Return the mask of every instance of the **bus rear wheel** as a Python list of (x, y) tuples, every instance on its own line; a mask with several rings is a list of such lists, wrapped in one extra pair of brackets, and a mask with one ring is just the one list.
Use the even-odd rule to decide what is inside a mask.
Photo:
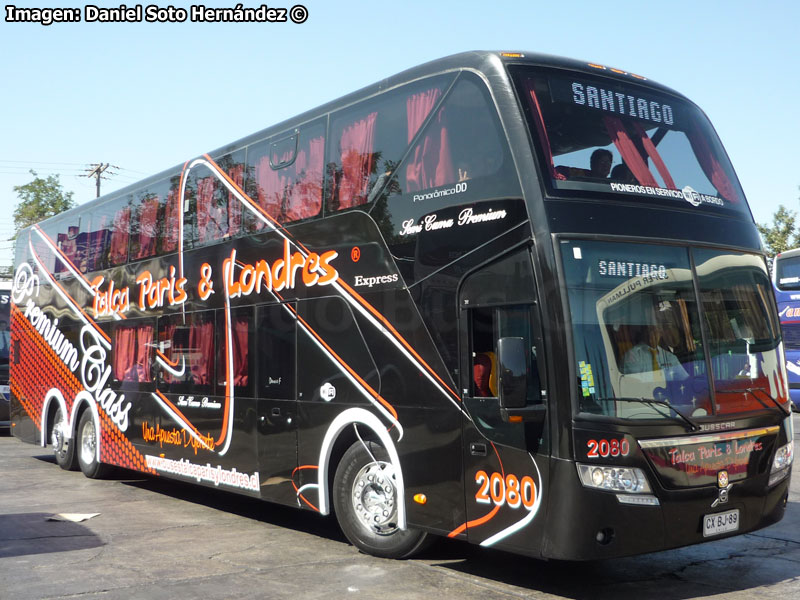
[(387, 451), (375, 442), (359, 442), (352, 445), (345, 453), (335, 473), (333, 502), (338, 522), (347, 539), (363, 552), (380, 557), (401, 559), (410, 557), (425, 546), (428, 536), (425, 532), (412, 529), (401, 530), (397, 525), (398, 505), (401, 500), (397, 493), (395, 466), (390, 462)]
[(72, 471), (77, 470), (78, 466), (75, 450), (75, 437), (69, 435), (69, 425), (64, 412), (60, 406), (56, 412), (51, 437), (51, 442), (56, 462), (62, 469)]
[(100, 432), (96, 429), (94, 418), (91, 410), (85, 410), (80, 419), (75, 440), (75, 448), (80, 469), (86, 477), (94, 479), (102, 478), (108, 471), (108, 466), (99, 462), (97, 450)]

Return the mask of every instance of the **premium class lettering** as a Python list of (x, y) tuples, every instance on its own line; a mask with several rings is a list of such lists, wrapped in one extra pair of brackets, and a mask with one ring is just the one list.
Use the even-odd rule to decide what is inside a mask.
[(29, 299), (26, 304), (24, 315), (35, 329), (39, 332), (47, 343), (64, 364), (74, 373), (80, 364), (77, 350), (71, 342), (65, 338), (63, 334), (58, 327), (58, 319), (51, 320), (35, 303), (32, 299)]
[(572, 99), (575, 104), (605, 111), (633, 117), (643, 120), (670, 125), (674, 125), (674, 112), (670, 105), (613, 90), (606, 89), (577, 82), (572, 82)]

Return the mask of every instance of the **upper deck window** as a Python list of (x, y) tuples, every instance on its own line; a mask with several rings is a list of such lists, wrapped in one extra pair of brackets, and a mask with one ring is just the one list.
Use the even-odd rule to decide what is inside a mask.
[(749, 214), (744, 197), (723, 148), (703, 113), (689, 102), (640, 85), (565, 71), (539, 70), (523, 68), (514, 71), (523, 106), (531, 123), (532, 137), (540, 148), (544, 174), (549, 174), (549, 187), (554, 195), (569, 196), (597, 192), (649, 198), (656, 202), (700, 209), (723, 209)]

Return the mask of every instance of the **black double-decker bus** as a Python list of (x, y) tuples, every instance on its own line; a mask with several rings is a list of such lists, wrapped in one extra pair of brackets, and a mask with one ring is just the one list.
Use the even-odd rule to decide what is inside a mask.
[(353, 545), (378, 556), (410, 557), (433, 533), (542, 558), (599, 559), (671, 548), (751, 531), (781, 520), (787, 503), (793, 436), (779, 321), (757, 229), (729, 160), (704, 113), (682, 95), (635, 74), (598, 65), (527, 53), (470, 52), (424, 64), (42, 223), (19, 234), (12, 301), (11, 417), (14, 436), (53, 447), (58, 464), (98, 478), (111, 465), (223, 489), (336, 517)]

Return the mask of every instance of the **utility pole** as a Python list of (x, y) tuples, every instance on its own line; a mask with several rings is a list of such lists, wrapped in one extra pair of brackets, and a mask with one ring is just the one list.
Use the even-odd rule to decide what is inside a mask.
[(107, 177), (101, 177), (102, 173), (104, 173), (109, 167), (114, 168), (119, 168), (106, 163), (99, 163), (90, 165), (90, 171), (89, 169), (86, 176), (87, 178), (96, 177), (96, 197), (100, 196), (101, 179), (107, 179)]

